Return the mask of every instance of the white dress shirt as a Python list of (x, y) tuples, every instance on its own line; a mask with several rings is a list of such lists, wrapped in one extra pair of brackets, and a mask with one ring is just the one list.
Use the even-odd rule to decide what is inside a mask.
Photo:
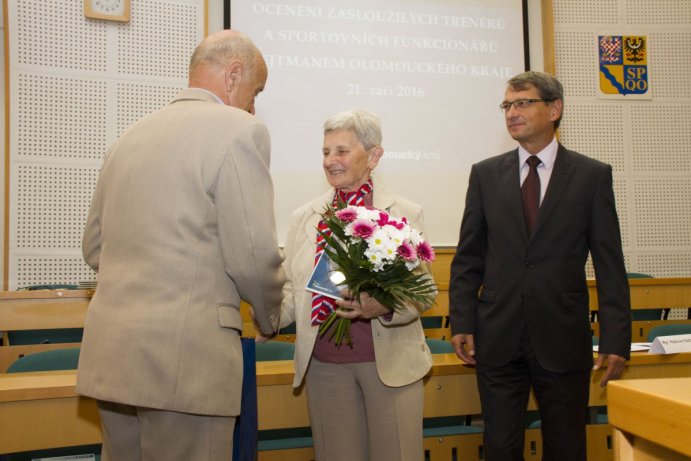
[[(540, 205), (544, 197), (553, 169), (556, 158), (558, 147), (558, 143), (555, 137), (543, 150), (536, 154), (541, 161), (538, 165), (537, 170), (540, 180), (541, 191), (540, 192)], [(523, 147), (519, 145), (518, 150), (520, 169), (519, 167), (520, 183), (522, 185), (529, 172), (529, 165), (525, 162), (531, 154), (526, 151)]]

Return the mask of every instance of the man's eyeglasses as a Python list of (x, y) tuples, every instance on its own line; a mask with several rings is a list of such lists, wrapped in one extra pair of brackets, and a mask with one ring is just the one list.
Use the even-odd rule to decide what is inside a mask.
[(551, 102), (554, 100), (538, 99), (518, 99), (513, 101), (508, 101), (502, 102), (499, 106), (500, 110), (505, 111), (503, 112), (508, 112), (512, 106), (518, 110), (524, 109), (529, 107), (533, 104), (537, 102)]

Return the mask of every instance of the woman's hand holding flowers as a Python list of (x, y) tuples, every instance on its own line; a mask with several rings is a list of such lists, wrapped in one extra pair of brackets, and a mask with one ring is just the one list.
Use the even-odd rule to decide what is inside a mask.
[(341, 318), (353, 319), (358, 318), (371, 319), (383, 315), (390, 314), (392, 311), (384, 306), (366, 292), (360, 293), (360, 300), (352, 299), (348, 291), (344, 289), (344, 298), (335, 301), (339, 308), (334, 312)]

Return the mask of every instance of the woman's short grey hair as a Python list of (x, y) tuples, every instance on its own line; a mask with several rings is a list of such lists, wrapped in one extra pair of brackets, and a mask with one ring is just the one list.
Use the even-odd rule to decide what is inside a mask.
[[(509, 80), (508, 84), (511, 89), (515, 91), (524, 91), (532, 87), (537, 88), (540, 98), (546, 101), (553, 101), (558, 99), (564, 101), (563, 86), (553, 75), (547, 73), (534, 71), (528, 71), (517, 75)], [(555, 123), (555, 129), (559, 126), (561, 120), (561, 116)]]
[(330, 132), (338, 130), (348, 130), (353, 131), (366, 150), (368, 150), (380, 145), (382, 141), (381, 127), (379, 119), (376, 115), (364, 109), (354, 109), (343, 111), (330, 116), (324, 123), (323, 130), (325, 135)]

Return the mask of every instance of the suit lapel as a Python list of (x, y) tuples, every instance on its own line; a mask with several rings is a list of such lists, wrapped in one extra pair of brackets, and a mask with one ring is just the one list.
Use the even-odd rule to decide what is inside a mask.
[(555, 162), (555, 163), (545, 195), (542, 204), (539, 209), (535, 224), (534, 235), (540, 231), (541, 226), (545, 223), (564, 192), (573, 173), (574, 169), (569, 153), (560, 143)]
[(522, 200), (520, 190), (520, 181), (518, 159), (518, 151), (517, 149), (507, 153), (504, 157), (498, 164), (498, 173), (505, 197), (508, 203), (511, 215), (514, 219), (524, 241), (527, 242), (529, 239), (527, 232), (522, 205)]

